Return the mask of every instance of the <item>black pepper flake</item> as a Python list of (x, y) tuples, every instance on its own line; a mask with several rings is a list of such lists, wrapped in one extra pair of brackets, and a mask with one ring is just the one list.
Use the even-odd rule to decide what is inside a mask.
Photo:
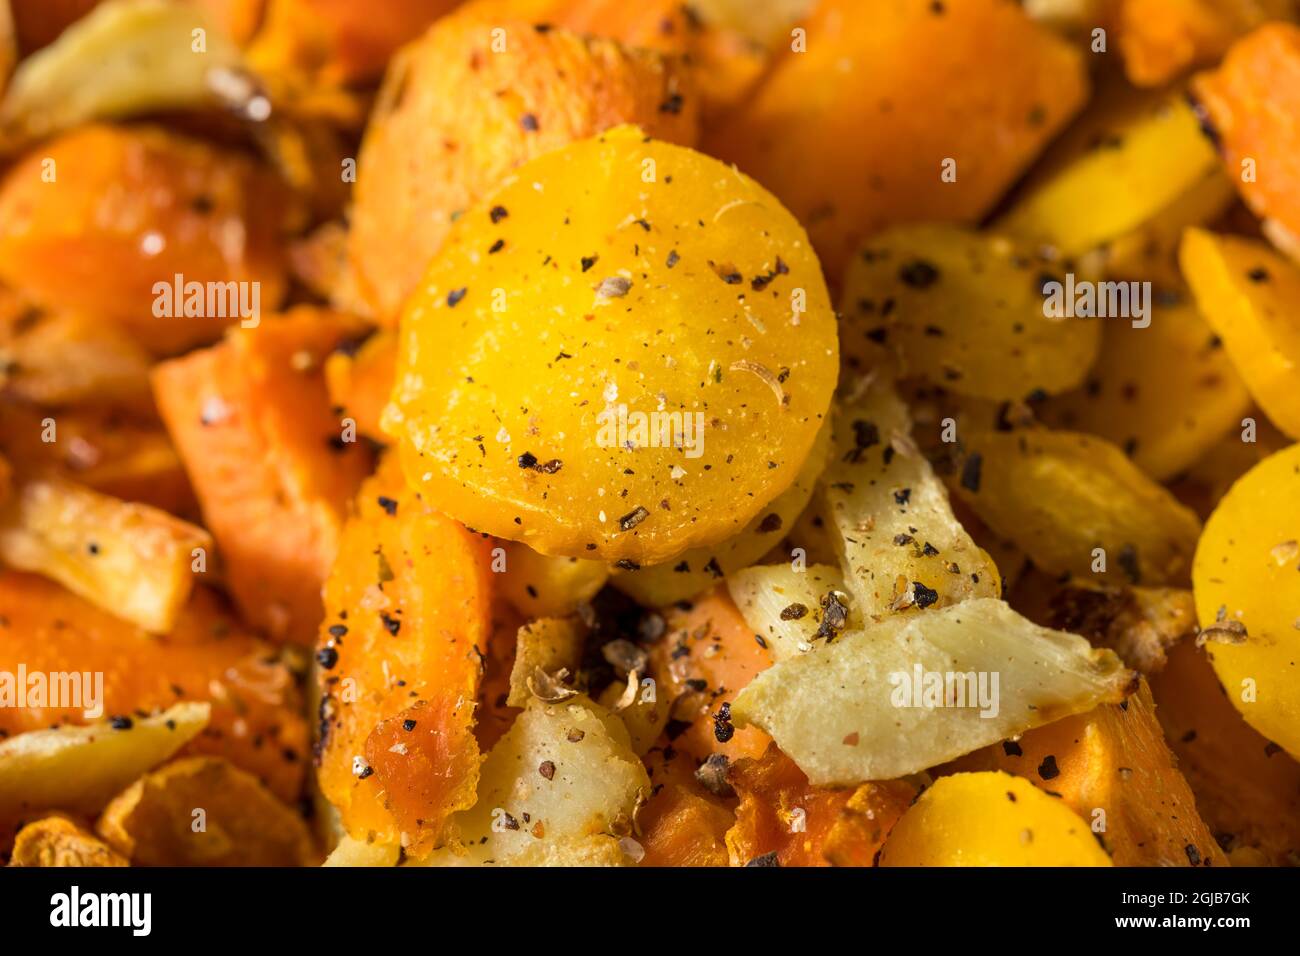
[(771, 852), (755, 857), (745, 864), (746, 867), (780, 867), (778, 856), (776, 850)]
[(555, 775), (556, 767), (553, 761), (546, 760), (540, 764), (538, 770), (543, 777), (548, 780), (553, 780)]
[(896, 546), (905, 546), (914, 542), (914, 538), (910, 535), (905, 533), (899, 533), (894, 536), (893, 543)]
[(337, 664), (339, 655), (336, 649), (331, 646), (326, 646), (317, 651), (316, 655), (316, 659), (320, 666), (327, 670), (334, 668)]
[(414, 730), (417, 725), (416, 721), (408, 718), (404, 720), (402, 726), (405, 731), (410, 732)]
[(963, 465), (961, 480), (962, 487), (973, 493), (978, 493), (981, 485), (982, 463), (982, 455), (978, 451), (968, 456)]
[(1117, 560), (1119, 564), (1132, 583), (1136, 584), (1141, 580), (1136, 548), (1131, 544), (1126, 544), (1120, 549)]
[(492, 207), (489, 213), (490, 219), (493, 224), (498, 223), (509, 215), (508, 211), (504, 206), (497, 205)]
[(938, 591), (931, 589), (919, 582), (913, 582), (913, 588), (915, 605), (919, 608), (924, 609), (934, 605), (938, 599)]
[(504, 247), (505, 243), (504, 239), (498, 238), (488, 249), (488, 254), (494, 254), (500, 251)]
[(841, 600), (839, 594), (834, 591), (830, 591), (821, 599), (822, 617), (816, 636), (831, 641), (836, 637), (846, 624), (848, 619), (848, 608)]
[(532, 113), (524, 113), (520, 120), (520, 124), (523, 129), (528, 132), (536, 132), (539, 128), (539, 124), (536, 116)]
[(581, 257), (580, 263), (582, 272), (586, 272), (598, 261), (599, 255), (588, 256)]
[(377, 502), (387, 515), (392, 516), (396, 514), (398, 506), (398, 502), (390, 497), (384, 496), (378, 496)]
[(704, 566), (703, 570), (709, 573), (713, 578), (722, 578), (724, 574), (715, 556), (711, 558)]
[(461, 288), (450, 290), (447, 296), (446, 300), (448, 307), (455, 307), (465, 296), (468, 288), (462, 287)]
[(343, 637), (348, 633), (348, 628), (344, 625), (340, 624), (330, 625), (327, 631), (330, 636), (337, 639)]
[(384, 626), (392, 636), (397, 636), (401, 627), (401, 621), (385, 612), (381, 612), (380, 617)]
[(674, 92), (667, 97), (659, 106), (659, 111), (675, 115), (680, 113), (684, 104), (684, 97), (679, 93)]
[(1201, 856), (1197, 848), (1192, 844), (1187, 844), (1184, 849), (1190, 865), (1194, 867), (1200, 865), (1201, 861)]
[(911, 492), (911, 488), (905, 488), (894, 491), (893, 495), (894, 499), (897, 505), (904, 506), (909, 503)]
[(909, 262), (900, 267), (898, 274), (899, 279), (908, 286), (915, 289), (925, 289), (933, 285), (939, 278), (939, 270), (929, 262), (917, 259)]
[(1060, 775), (1060, 771), (1056, 759), (1054, 755), (1046, 755), (1037, 769), (1040, 778), (1044, 780), (1050, 780), (1055, 778)]
[(110, 726), (116, 730), (130, 730), (133, 726), (133, 721), (131, 717), (123, 715), (115, 715), (110, 717), (109, 722)]
[(735, 728), (731, 721), (731, 715), (730, 702), (722, 704), (717, 713), (713, 716), (714, 724), (714, 736), (717, 741), (724, 744), (731, 740), (735, 732)]
[(1002, 746), (1005, 754), (1008, 756), (1018, 757), (1023, 755), (1023, 751), (1018, 742), (1008, 740), (1003, 742)]
[(615, 566), (621, 570), (632, 571), (640, 570), (641, 565), (637, 562), (626, 558), (615, 561)]
[(939, 550), (927, 541), (924, 544), (922, 551), (923, 556), (934, 556), (940, 554)]
[(1262, 283), (1269, 281), (1269, 273), (1264, 267), (1254, 267), (1246, 273), (1249, 280), (1255, 283)]
[(757, 531), (764, 534), (774, 532), (780, 530), (783, 525), (783, 520), (780, 515), (774, 512), (769, 514), (764, 517), (757, 527)]
[(649, 515), (649, 511), (644, 506), (637, 506), (634, 510), (626, 514), (619, 519), (619, 526), (622, 531), (629, 531), (634, 528), (646, 519)]
[(536, 466), (538, 461), (535, 455), (526, 451), (517, 457), (517, 465), (522, 469), (532, 469)]
[(785, 621), (802, 619), (808, 612), (808, 608), (804, 604), (795, 602), (780, 611), (780, 619)]
[(666, 259), (666, 267), (670, 269), (674, 267), (680, 260), (680, 257), (676, 250), (671, 250)]

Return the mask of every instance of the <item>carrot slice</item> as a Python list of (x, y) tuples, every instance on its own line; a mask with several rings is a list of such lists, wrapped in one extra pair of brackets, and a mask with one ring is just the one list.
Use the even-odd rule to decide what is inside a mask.
[(258, 328), (234, 330), (222, 344), (156, 366), (152, 379), (159, 408), (198, 494), (205, 521), (223, 555), (230, 588), (246, 619), (278, 640), (310, 645), (322, 617), (320, 590), (335, 555), (348, 501), (370, 467), (369, 452), (349, 435), (332, 412), (320, 364), (351, 327), (342, 316), (316, 309), (300, 308), (277, 320), (265, 320)]
[(326, 614), (317, 655), (322, 690), (319, 780), (323, 794), (340, 809), (344, 828), (355, 838), (403, 844), (411, 856), (421, 857), (439, 845), (448, 816), (475, 803), (480, 752), (474, 734), (474, 713), (491, 624), (488, 542), (452, 520), (428, 509), (403, 483), (394, 458), (389, 458), (358, 495), (355, 515), (346, 524), (336, 562), (325, 587)]

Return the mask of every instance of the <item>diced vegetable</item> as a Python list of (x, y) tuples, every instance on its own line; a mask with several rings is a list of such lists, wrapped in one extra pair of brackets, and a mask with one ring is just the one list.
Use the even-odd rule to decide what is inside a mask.
[(473, 806), (479, 773), (479, 753), (473, 730), (475, 705), (490, 624), (491, 586), (486, 542), (432, 509), (403, 485), (395, 460), (389, 458), (359, 492), (354, 516), (348, 521), (325, 591), (326, 614), (317, 649), (322, 689), (319, 780), (322, 791), (340, 811), (345, 830), (356, 839), (403, 844), (411, 856), (423, 857), (445, 840), (446, 821), (455, 812)]
[[(1027, 17), (1018, 5), (1000, 0), (970, 0), (942, 5), (893, 0), (873, 10), (869, 29), (858, 26), (863, 12), (857, 0), (821, 0), (804, 24), (807, 48), (779, 59), (749, 104), (707, 136), (704, 147), (768, 186), (808, 228), (832, 282), (836, 282), (864, 237), (895, 223), (940, 220), (971, 223), (982, 218), (1087, 98), (1088, 82), (1082, 56), (1065, 41)], [(809, 157), (817, 157), (816, 173), (810, 175)]]
[(925, 791), (894, 827), (881, 852), (880, 866), (1112, 866), (1111, 860), (1090, 831), (1087, 823), (1060, 801), (1043, 793), (1025, 780), (1000, 772), (956, 774), (941, 779)]
[(922, 614), (887, 617), (883, 622), (840, 637), (817, 652), (783, 660), (757, 676), (736, 698), (730, 710), (737, 726), (755, 725), (768, 733), (815, 785), (845, 786), (906, 776), (1065, 715), (1087, 711), (1100, 703), (1122, 699), (1133, 677), (1110, 650), (1093, 650), (1083, 638), (1035, 626), (998, 600), (978, 598)]
[(195, 582), (195, 559), (211, 548), (211, 537), (204, 531), (151, 506), (123, 502), (57, 478), (27, 481), (0, 514), (0, 558), (12, 568), (44, 574), (113, 614), (155, 633), (170, 631)]
[(337, 550), (347, 503), (371, 465), (368, 450), (332, 413), (321, 367), (325, 357), (351, 328), (347, 319), (305, 306), (255, 329), (234, 330), (221, 345), (155, 366), (152, 381), (161, 412), (198, 493), (207, 527), (212, 531), (225, 562), (230, 588), (245, 617), (277, 640), (310, 645), (322, 616), (320, 590)]
[(1192, 66), (1213, 62), (1223, 55), (1235, 38), (1263, 21), (1296, 14), (1293, 0), (1120, 0), (1116, 25), (1118, 44), (1128, 78), (1138, 86), (1161, 86)]
[(1300, 518), (1300, 445), (1293, 445), (1264, 460), (1233, 485), (1210, 516), (1196, 550), (1193, 578), (1196, 607), (1207, 654), (1230, 700), (1250, 725), (1300, 759), (1300, 668), (1295, 664), (1300, 647)]
[(125, 867), (130, 865), (128, 860), (117, 853), (113, 849), (66, 817), (55, 815), (27, 824), (16, 836), (8, 865), (18, 867)]
[(1144, 585), (1186, 585), (1200, 527), (1199, 519), (1129, 461), (1122, 451), (1099, 437), (1036, 429), (1012, 432), (986, 432), (966, 438), (966, 452), (957, 477), (957, 493), (986, 524), (1022, 548), (1038, 567), (1055, 574), (1068, 573), (1091, 580)]
[(781, 660), (812, 650), (815, 641), (833, 639), (841, 630), (860, 628), (861, 622), (848, 597), (844, 580), (838, 568), (825, 565), (813, 565), (803, 569), (783, 564), (751, 567), (733, 574), (727, 581), (728, 589), (746, 623), (763, 642), (774, 660)]
[(1300, 396), (1295, 387), (1296, 368), (1300, 361), (1300, 320), (1296, 319), (1300, 302), (1300, 268), (1259, 241), (1235, 236), (1217, 235), (1196, 228), (1185, 232), (1180, 252), (1181, 266), (1196, 296), (1200, 312), (1220, 338), (1246, 387), (1272, 421), (1292, 438), (1300, 438)]
[(1105, 321), (1100, 357), (1083, 386), (1046, 401), (1037, 409), (1041, 421), (1056, 427), (1095, 434), (1122, 448), (1136, 465), (1157, 481), (1168, 480), (1188, 468), (1234, 427), (1238, 428), (1252, 401), (1219, 338), (1199, 315), (1194, 304), (1182, 299), (1169, 305), (1156, 299), (1146, 327), (1123, 321)]
[(497, 544), (505, 550), (505, 569), (497, 578), (502, 596), (527, 618), (554, 617), (572, 614), (582, 602), (588, 601), (602, 588), (609, 577), (609, 568), (602, 562), (570, 557), (541, 555), (522, 543), (504, 541)]
[(382, 442), (387, 440), (380, 427), (381, 416), (391, 394), (396, 371), (397, 353), (397, 335), (391, 331), (379, 331), (372, 335), (356, 349), (335, 350), (325, 362), (324, 373), (332, 405), (354, 420), (359, 432), (369, 438)]
[(1096, 647), (1112, 648), (1127, 666), (1150, 676), (1165, 667), (1168, 651), (1197, 631), (1195, 609), (1191, 592), (1183, 589), (1078, 585), (1062, 587), (1051, 599), (1050, 612), (1044, 623), (1048, 626), (1084, 636)]
[(644, 565), (664, 562), (690, 548), (711, 545), (737, 534), (794, 481), (811, 450), (829, 405), (838, 363), (834, 317), (818, 265), (800, 225), (759, 185), (710, 158), (623, 127), (532, 160), (488, 201), (465, 213), (404, 313), (398, 383), (384, 425), (398, 440), (408, 481), (434, 506), (478, 530), (523, 542), (542, 552)]
[(1100, 319), (1047, 314), (1046, 282), (1062, 282), (1063, 265), (1026, 246), (998, 236), (953, 226), (915, 225), (895, 228), (877, 234), (852, 258), (845, 275), (841, 311), (846, 318), (845, 337), (851, 343), (860, 338), (885, 346), (896, 358), (899, 375), (920, 377), (961, 394), (997, 400), (1020, 400), (1034, 392), (1058, 393), (1080, 383), (1095, 359), (1102, 332)]
[[(550, 682), (547, 678), (555, 678), (562, 669), (572, 678), (581, 662), (585, 634), (575, 618), (543, 618), (534, 620), (520, 629), (517, 636), (514, 662), (510, 677), (510, 689), (507, 704), (512, 707), (524, 707), (535, 694), (547, 700)], [(570, 697), (574, 691), (565, 691)]]

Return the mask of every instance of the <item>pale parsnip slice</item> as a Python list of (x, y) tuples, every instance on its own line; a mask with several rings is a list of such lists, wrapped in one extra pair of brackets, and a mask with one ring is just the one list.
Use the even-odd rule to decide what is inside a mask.
[(517, 633), (515, 657), (510, 677), (510, 687), (507, 704), (512, 707), (524, 707), (534, 695), (534, 690), (545, 693), (540, 684), (547, 679), (538, 674), (539, 670), (550, 677), (565, 669), (571, 675), (575, 674), (581, 661), (584, 638), (584, 632), (575, 618), (541, 618), (521, 627)]
[(218, 30), (211, 27), (199, 5), (174, 3), (167, 0), (119, 0), (101, 5), (70, 26), (54, 43), (24, 60), (14, 74), (0, 109), (0, 125), (10, 142), (39, 138), (96, 119), (110, 119), (202, 104), (210, 100), (208, 77), (213, 68), (236, 68), (242, 60), (237, 47)]
[(368, 843), (345, 834), (321, 865), (325, 867), (391, 867), (397, 864), (400, 854), (399, 845), (379, 842)]
[[(1122, 699), (1133, 678), (1111, 650), (1095, 650), (1081, 637), (1038, 627), (998, 600), (978, 598), (948, 608), (891, 617), (862, 631), (843, 636), (817, 652), (784, 660), (758, 675), (734, 700), (731, 711), (737, 726), (756, 725), (768, 733), (816, 785), (853, 785), (870, 780), (891, 779), (920, 771), (1053, 720)], [(940, 707), (927, 695), (936, 677), (941, 683)]]
[(131, 726), (119, 729), (106, 722), (88, 726), (67, 726), (19, 734), (0, 743), (0, 821), (11, 821), (36, 810), (57, 809), (90, 814), (97, 812), (118, 792), (177, 752), (208, 724), (210, 704), (186, 701), (148, 718), (131, 718)]
[(799, 571), (791, 564), (750, 567), (739, 571), (728, 580), (728, 589), (747, 624), (763, 640), (775, 660), (782, 660), (811, 650), (817, 641), (832, 638), (841, 631), (860, 629), (862, 623), (851, 610), (845, 619), (837, 622), (833, 602), (845, 607), (849, 602), (843, 598), (845, 583), (839, 569), (825, 565), (813, 565)]
[(847, 586), (865, 623), (910, 607), (948, 606), (971, 598), (1001, 596), (1001, 578), (991, 558), (976, 545), (954, 516), (945, 488), (912, 440), (909, 412), (888, 381), (867, 382), (860, 396), (845, 400), (834, 421), (834, 456), (820, 483), (821, 512), (832, 528)]
[(632, 862), (620, 846), (620, 836), (630, 832), (635, 808), (651, 787), (645, 768), (632, 750), (623, 723), (587, 699), (581, 697), (552, 705), (533, 699), (508, 732), (496, 743), (482, 767), (476, 806), (452, 818), (464, 852), (447, 847), (432, 854), (426, 865), (613, 865)]
[(34, 479), (22, 486), (17, 497), (0, 515), (0, 560), (15, 568), (47, 576), (110, 613), (155, 633), (169, 632), (193, 588), (196, 550), (210, 551), (213, 541), (206, 531), (152, 506), (122, 501), (57, 477)]
[(663, 564), (615, 573), (611, 580), (612, 585), (645, 606), (661, 607), (702, 594), (723, 578), (758, 561), (781, 542), (808, 505), (819, 477), (825, 469), (831, 448), (831, 429), (827, 421), (818, 433), (808, 457), (793, 483), (756, 516), (736, 535), (714, 546), (691, 549)]

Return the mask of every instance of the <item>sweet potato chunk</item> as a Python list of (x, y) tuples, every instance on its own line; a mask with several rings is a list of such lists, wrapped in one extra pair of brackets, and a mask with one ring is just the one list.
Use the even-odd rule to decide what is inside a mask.
[(639, 864), (644, 867), (724, 867), (730, 865), (725, 835), (735, 822), (735, 817), (726, 800), (709, 792), (696, 781), (685, 765), (688, 757), (677, 755), (671, 760), (665, 759), (663, 750), (652, 750), (646, 759), (652, 785), (651, 795), (637, 814), (638, 840), (645, 852)]
[(1262, 218), (1276, 220), (1292, 233), (1300, 233), (1300, 135), (1294, 123), (1279, 121), (1300, 111), (1300, 26), (1278, 22), (1265, 25), (1234, 44), (1218, 69), (1196, 76), (1191, 88), (1208, 123), (1218, 138), (1226, 172), (1252, 210)]
[(323, 792), (341, 812), (343, 826), (356, 839), (405, 844), (410, 855), (423, 857), (441, 841), (447, 817), (474, 804), (480, 756), (473, 732), (474, 711), (490, 625), (490, 576), (487, 543), (453, 521), (433, 511), (405, 487), (392, 458), (359, 492), (354, 516), (349, 519), (325, 591), (326, 614), (317, 653), (322, 691), (319, 781)]
[(858, 788), (834, 789), (812, 786), (799, 768), (772, 743), (760, 759), (748, 758), (735, 762), (727, 778), (740, 797), (735, 826), (726, 834), (732, 865), (746, 866), (761, 858), (773, 856), (780, 866), (821, 866), (838, 865), (871, 866), (891, 827), (908, 807), (917, 789), (904, 781), (864, 784)]
[(755, 728), (735, 729), (721, 711), (756, 674), (772, 665), (772, 656), (745, 621), (722, 586), (699, 598), (662, 611), (668, 630), (650, 649), (650, 665), (658, 697), (672, 702), (669, 734), (673, 746), (702, 761), (715, 752), (734, 758), (762, 755), (769, 742), (767, 735)]
[(353, 419), (359, 432), (368, 438), (382, 442), (388, 440), (380, 428), (381, 415), (389, 400), (395, 380), (398, 350), (396, 333), (387, 331), (374, 334), (358, 347), (344, 347), (331, 354), (325, 364), (325, 375), (331, 402), (343, 415)]
[(1157, 714), (1181, 771), (1194, 791), (1201, 816), (1232, 857), (1235, 851), (1258, 850), (1271, 865), (1293, 865), (1300, 856), (1300, 764), (1248, 725), (1228, 700), (1203, 650), (1188, 640), (1171, 649), (1165, 669), (1149, 677)]
[(320, 590), (337, 550), (346, 504), (369, 468), (370, 454), (332, 413), (320, 364), (347, 332), (350, 324), (337, 315), (303, 307), (254, 329), (234, 330), (221, 345), (160, 364), (152, 375), (159, 407), (199, 495), (207, 527), (212, 531), (227, 567), (230, 588), (245, 617), (277, 640), (310, 645), (322, 617)]
[(318, 857), (306, 824), (297, 812), (283, 804), (254, 777), (219, 758), (191, 757), (173, 762), (140, 778), (107, 805), (96, 824), (96, 832), (135, 866), (309, 866)]
[[(610, 40), (582, 38), (562, 30), (538, 30), (523, 20), (500, 21), (468, 12), (446, 17), (393, 61), (361, 148), (349, 250), (362, 290), (381, 321), (394, 326), (403, 301), (417, 286), (432, 256), (442, 246), (454, 221), (495, 188), (514, 168), (541, 154), (623, 123), (640, 123), (651, 135), (686, 144), (694, 143), (695, 101), (682, 68), (651, 52), (625, 49)], [(493, 29), (505, 31), (504, 50), (493, 36)]]
[(1105, 704), (1088, 713), (1072, 716), (1028, 731), (1015, 740), (996, 744), (954, 762), (955, 769), (966, 771), (1002, 770), (1025, 778), (1057, 798), (1084, 819), (1109, 852), (1116, 866), (1171, 866), (1226, 865), (1226, 858), (1198, 813), (1192, 791), (1175, 764), (1156, 717), (1150, 689), (1145, 683), (1121, 705)]
[(398, 379), (383, 425), (397, 439), (407, 481), (435, 507), (473, 528), (524, 543), (542, 553), (620, 562), (623, 568), (667, 562), (689, 548), (714, 545), (736, 534), (795, 481), (820, 433), (838, 371), (836, 326), (820, 269), (802, 227), (756, 182), (708, 157), (625, 126), (533, 159), (494, 194), (464, 214), (403, 312)]
[(0, 671), (17, 674), (21, 664), (28, 673), (103, 673), (101, 714), (86, 713), (90, 702), (58, 707), (28, 699), (28, 707), (0, 706), (0, 736), (45, 728), (55, 723), (84, 723), (102, 716), (125, 715), (169, 706), (176, 701), (212, 701), (208, 730), (190, 745), (193, 751), (223, 756), (263, 779), (282, 800), (295, 801), (300, 794), (307, 757), (308, 730), (293, 675), (274, 656), (273, 649), (244, 630), (209, 590), (197, 588), (169, 634), (153, 636), (41, 578), (9, 571), (0, 574)]
[[(216, 339), (227, 324), (245, 320), (239, 308), (241, 300), (269, 313), (279, 302), (286, 286), (280, 236), (288, 221), (284, 187), (248, 160), (155, 128), (89, 125), (67, 133), (33, 151), (8, 170), (0, 189), (0, 278), (45, 306), (78, 309), (118, 322), (150, 349), (164, 354)], [(200, 315), (186, 315), (186, 300), (174, 301), (176, 276), (184, 283), (205, 283)], [(206, 283), (217, 283), (222, 301), (207, 295)]]
[[(831, 282), (836, 282), (862, 238), (889, 224), (924, 221), (973, 222), (981, 218), (1086, 99), (1088, 83), (1082, 57), (1065, 41), (1032, 21), (1015, 2), (976, 0), (938, 5), (924, 0), (880, 0), (866, 25), (858, 0), (821, 0), (806, 22), (806, 50), (784, 55), (759, 87), (754, 101), (705, 139), (706, 151), (733, 163), (771, 189), (808, 227)], [(817, 174), (809, 175), (809, 157), (817, 157)]]

